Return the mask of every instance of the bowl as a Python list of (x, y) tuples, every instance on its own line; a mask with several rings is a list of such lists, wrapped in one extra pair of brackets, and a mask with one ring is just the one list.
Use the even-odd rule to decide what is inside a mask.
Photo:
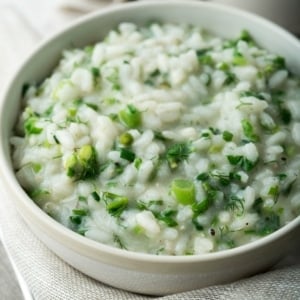
[(216, 3), (222, 3), (230, 5), (247, 10), (248, 11), (254, 12), (271, 20), (282, 26), (292, 32), (298, 35), (300, 34), (299, 21), (296, 13), (300, 8), (298, 0), (288, 0), (284, 2), (281, 2), (274, 0), (265, 1), (263, 2), (259, 0), (246, 1), (232, 0), (209, 0)]
[(243, 29), (248, 29), (260, 45), (285, 57), (290, 71), (300, 75), (300, 41), (276, 25), (257, 16), (236, 9), (214, 4), (190, 1), (151, 1), (118, 6), (94, 13), (78, 21), (45, 41), (35, 50), (18, 71), (12, 80), (1, 103), (0, 114), (0, 155), (1, 177), (6, 195), (14, 201), (15, 206), (35, 235), (60, 257), (75, 268), (93, 278), (112, 286), (134, 292), (155, 295), (163, 295), (195, 289), (215, 284), (230, 282), (265, 270), (274, 264), (287, 253), (292, 245), (299, 240), (300, 216), (275, 232), (254, 242), (232, 249), (209, 254), (186, 256), (158, 256), (132, 252), (111, 247), (88, 239), (62, 226), (40, 209), (26, 194), (18, 182), (14, 173), (11, 161), (9, 139), (19, 111), (22, 86), (27, 81), (38, 82), (47, 76), (57, 63), (63, 49), (83, 46), (100, 39), (112, 28), (122, 21), (130, 21), (142, 24), (152, 19), (168, 22), (180, 22), (196, 24), (209, 29), (215, 34), (226, 37), (234, 37)]

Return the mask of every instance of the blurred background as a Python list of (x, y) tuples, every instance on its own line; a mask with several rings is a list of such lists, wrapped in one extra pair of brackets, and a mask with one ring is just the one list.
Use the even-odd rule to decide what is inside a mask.
[[(130, 2), (130, 0), (33, 0), (0, 0), (0, 47), (1, 51), (0, 60), (0, 99), (5, 86), (9, 79), (24, 59), (39, 42), (56, 31), (65, 26), (73, 20), (87, 13), (115, 3)], [(300, 8), (300, 0), (208, 0), (202, 0), (234, 6), (256, 13), (269, 19), (283, 27), (296, 35), (300, 36), (300, 20), (299, 16)], [(7, 300), (15, 300), (24, 299), (13, 269), (1, 242), (1, 219), (0, 221), (0, 299)], [(150, 0), (138, 0), (141, 1), (152, 1)], [(25, 290), (26, 286), (21, 285)]]

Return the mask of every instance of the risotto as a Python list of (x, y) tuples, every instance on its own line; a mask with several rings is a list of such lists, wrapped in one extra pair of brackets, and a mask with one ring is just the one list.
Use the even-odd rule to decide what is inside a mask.
[(28, 194), (44, 211), (63, 225), (88, 238), (110, 245), (132, 251), (161, 255), (193, 255), (219, 251), (239, 246), (258, 239), (275, 231), (300, 214), (300, 187), (299, 183), (300, 157), (300, 80), (288, 71), (283, 58), (259, 47), (248, 32), (244, 30), (236, 39), (228, 40), (215, 36), (204, 29), (189, 25), (165, 24), (152, 23), (143, 27), (124, 22), (114, 30), (110, 31), (102, 41), (84, 48), (66, 50), (52, 74), (41, 83), (25, 84), (23, 90), (23, 109), (11, 138), (13, 163), (19, 181)]

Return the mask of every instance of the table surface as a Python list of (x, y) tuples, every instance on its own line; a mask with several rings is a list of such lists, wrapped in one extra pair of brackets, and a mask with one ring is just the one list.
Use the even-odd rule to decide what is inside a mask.
[[(0, 76), (0, 97), (6, 83), (24, 58), (25, 58), (34, 46), (44, 37), (59, 29), (72, 19), (79, 15), (77, 10), (69, 11), (68, 15), (64, 14), (59, 10), (57, 6), (62, 0), (46, 0), (42, 1), (38, 0), (0, 0), (0, 47), (1, 51), (0, 62), (1, 71)], [(11, 300), (16, 300), (23, 299), (22, 293), (13, 270), (2, 244), (0, 243), (0, 299)], [(83, 0), (71, 0), (75, 3), (82, 4)], [(63, 0), (66, 2), (69, 0)]]

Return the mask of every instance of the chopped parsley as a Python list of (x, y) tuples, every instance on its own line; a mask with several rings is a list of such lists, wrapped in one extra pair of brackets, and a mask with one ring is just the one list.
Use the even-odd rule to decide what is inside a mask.
[(249, 141), (253, 142), (257, 142), (259, 139), (258, 135), (254, 132), (254, 129), (252, 125), (249, 120), (245, 119), (243, 119), (241, 123), (244, 134), (249, 140)]
[(274, 212), (265, 212), (260, 218), (257, 222), (254, 228), (254, 232), (259, 235), (262, 236), (268, 235), (277, 230), (280, 228), (280, 219), (279, 215)]
[(207, 54), (211, 51), (211, 48), (203, 48), (205, 49), (200, 49), (196, 51), (196, 53), (199, 63), (203, 65), (213, 65), (214, 63), (213, 59), (212, 59), (211, 55)]
[(91, 194), (91, 195), (95, 201), (99, 202), (100, 200), (100, 198), (99, 194), (95, 191), (94, 190)]
[(136, 156), (135, 157), (135, 153), (130, 150), (126, 148), (121, 148), (120, 151), (120, 156), (121, 158), (126, 160), (130, 162), (133, 162), (134, 161)]
[(237, 197), (239, 196), (234, 195), (230, 195), (225, 201), (225, 209), (227, 209), (231, 210), (235, 212), (239, 215), (243, 214), (244, 212), (244, 199)]
[(240, 156), (228, 155), (227, 158), (230, 164), (236, 166), (240, 166), (243, 170), (247, 172), (252, 170), (255, 166), (257, 164), (257, 160), (256, 162), (251, 161), (245, 157), (244, 156)]
[(233, 134), (232, 133), (228, 131), (224, 131), (222, 136), (223, 136), (224, 141), (230, 142), (230, 140), (231, 142), (233, 138)]
[(87, 216), (88, 215), (88, 211), (85, 209), (74, 209), (73, 208), (72, 213), (69, 218), (70, 221), (75, 225), (80, 225), (82, 223), (83, 217)]
[(175, 210), (169, 209), (171, 210), (164, 210), (160, 212), (153, 212), (154, 216), (160, 221), (164, 222), (168, 227), (174, 227), (178, 225), (178, 224), (175, 219), (176, 215), (177, 215), (177, 211)]

